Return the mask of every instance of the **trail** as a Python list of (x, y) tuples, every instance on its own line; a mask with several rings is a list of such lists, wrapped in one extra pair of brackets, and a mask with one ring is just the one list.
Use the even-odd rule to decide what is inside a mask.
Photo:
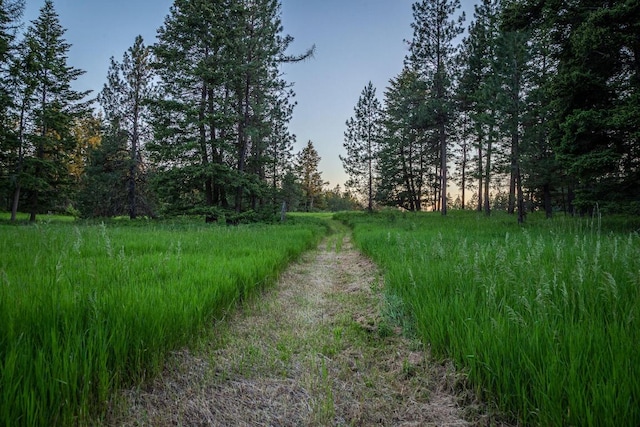
[(306, 254), (284, 272), (275, 286), (248, 302), (228, 319), (215, 325), (215, 340), (194, 350), (184, 350), (173, 354), (163, 374), (141, 388), (124, 392), (106, 421), (106, 425), (158, 426), (463, 426), (484, 424), (476, 413), (476, 421), (466, 421), (458, 404), (460, 397), (455, 395), (455, 375), (448, 367), (433, 362), (419, 341), (403, 337), (400, 327), (381, 314), (387, 309), (381, 294), (381, 279), (375, 266), (353, 248), (349, 234), (342, 233), (324, 240), (317, 249)]

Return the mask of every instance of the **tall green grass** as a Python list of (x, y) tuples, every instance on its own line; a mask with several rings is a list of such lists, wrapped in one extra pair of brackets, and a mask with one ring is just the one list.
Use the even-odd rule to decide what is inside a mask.
[(321, 220), (306, 221), (298, 218), (285, 225), (225, 227), (213, 226), (186, 221), (162, 224), (124, 221), (93, 225), (56, 222), (26, 226), (0, 225), (0, 425), (64, 425), (89, 423), (90, 417), (100, 416), (113, 389), (157, 374), (168, 352), (191, 342), (198, 333), (242, 298), (274, 280), (282, 269), (302, 252), (316, 244), (324, 229)]
[(438, 356), (451, 358), (465, 371), (481, 396), (494, 400), (502, 411), (513, 414), (523, 425), (622, 426), (640, 425), (640, 240), (636, 227), (624, 232), (620, 218), (613, 222), (610, 230), (606, 219), (560, 219), (549, 221), (532, 219), (526, 227), (518, 227), (513, 218), (499, 215), (489, 219), (470, 213), (454, 213), (445, 218), (437, 214), (352, 215), (341, 217), (354, 227), (355, 241), (385, 270), (387, 286), (400, 295), (415, 317), (418, 332)]

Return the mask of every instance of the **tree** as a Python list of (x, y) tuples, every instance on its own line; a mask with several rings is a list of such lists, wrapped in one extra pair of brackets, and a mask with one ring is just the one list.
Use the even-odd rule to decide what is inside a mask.
[(522, 133), (524, 118), (527, 106), (525, 100), (525, 96), (528, 79), (527, 70), (529, 62), (528, 40), (529, 36), (521, 31), (503, 31), (498, 41), (497, 76), (500, 80), (500, 88), (498, 99), (498, 107), (503, 118), (502, 124), (505, 132), (510, 138), (510, 180), (508, 212), (513, 215), (517, 203), (518, 223), (524, 222), (525, 215), (524, 198), (522, 184)]
[(339, 184), (334, 188), (325, 192), (325, 196), (327, 207), (327, 209), (333, 212), (346, 211), (350, 211), (360, 209), (361, 205), (355, 197), (348, 191), (342, 191)]
[(325, 183), (322, 179), (321, 173), (318, 169), (319, 163), (321, 159), (311, 140), (309, 140), (306, 146), (298, 153), (296, 162), (298, 175), (304, 198), (304, 210), (308, 212), (314, 210), (314, 203), (321, 194)]
[(133, 45), (124, 54), (121, 62), (116, 62), (112, 57), (107, 77), (107, 82), (98, 98), (103, 109), (108, 126), (114, 127), (113, 133), (118, 135), (120, 130), (126, 133), (129, 144), (130, 159), (128, 169), (128, 184), (127, 188), (129, 217), (135, 219), (138, 213), (138, 200), (140, 196), (136, 188), (139, 172), (142, 166), (143, 159), (141, 153), (143, 141), (149, 138), (150, 127), (147, 119), (149, 115), (148, 100), (152, 97), (154, 89), (151, 49), (145, 46), (142, 36), (137, 36)]
[(281, 165), (292, 140), (285, 126), (291, 115), (289, 98), (293, 95), (281, 78), (278, 69), (280, 63), (301, 60), (310, 56), (312, 49), (300, 56), (291, 56), (284, 53), (294, 38), (281, 35), (279, 2), (275, 0), (222, 0), (214, 2), (203, 0), (176, 0), (164, 25), (158, 32), (159, 41), (154, 47), (156, 67), (160, 81), (160, 96), (153, 102), (154, 142), (148, 146), (157, 169), (160, 194), (178, 210), (198, 212), (232, 208), (237, 214), (245, 209), (247, 200), (253, 209), (263, 204), (273, 193), (270, 183), (281, 181), (285, 169)]
[[(550, 142), (556, 163), (547, 162), (556, 172), (556, 178), (544, 177), (543, 185), (550, 185), (562, 180), (567, 193), (566, 204), (569, 212), (586, 213), (599, 206), (601, 210), (638, 212), (640, 151), (639, 136), (635, 123), (640, 119), (639, 108), (640, 69), (639, 62), (640, 42), (637, 36), (640, 31), (640, 4), (632, 1), (612, 2), (597, 0), (582, 0), (573, 2), (514, 2), (509, 5), (508, 26), (512, 29), (532, 30), (543, 27), (549, 35), (545, 43), (552, 64), (549, 82), (537, 96), (544, 95), (552, 110), (549, 121), (543, 120), (545, 132), (537, 132)], [(538, 147), (549, 151), (543, 139)]]
[(583, 0), (569, 6), (570, 17), (557, 17), (556, 26), (559, 35), (561, 29), (568, 25), (569, 30), (564, 29), (565, 38), (561, 40), (558, 74), (555, 80), (557, 98), (560, 143), (557, 148), (557, 152), (568, 174), (575, 179), (575, 205), (582, 212), (591, 211), (598, 205), (610, 211), (625, 209), (640, 212), (637, 202), (639, 196), (640, 136), (636, 124), (640, 118), (639, 102), (640, 98), (640, 39), (640, 3), (627, 1), (615, 3), (591, 0)]
[(289, 101), (293, 96), (293, 92), (282, 89), (276, 96), (270, 106), (270, 110), (269, 115), (272, 119), (272, 128), (267, 140), (267, 145), (264, 157), (265, 177), (271, 184), (272, 189), (276, 190), (280, 187), (286, 173), (291, 169), (293, 156), (293, 144), (296, 138), (289, 130), (288, 125), (293, 113), (294, 104)]
[(381, 116), (382, 112), (381, 104), (376, 97), (376, 90), (370, 81), (362, 92), (354, 111), (356, 116), (347, 119), (344, 146), (347, 153), (346, 157), (339, 156), (349, 177), (346, 185), (365, 197), (367, 201), (367, 208), (369, 212), (373, 211), (375, 172), (375, 164), (378, 153), (382, 130)]
[(460, 8), (460, 0), (421, 0), (412, 5), (414, 21), (412, 27), (414, 34), (410, 46), (410, 54), (407, 60), (423, 75), (430, 86), (428, 103), (434, 114), (434, 124), (437, 131), (440, 146), (441, 202), (441, 211), (444, 216), (447, 212), (447, 163), (448, 159), (447, 140), (447, 127), (450, 121), (451, 103), (451, 78), (453, 71), (456, 48), (453, 43), (456, 37), (463, 32), (464, 13), (456, 19), (452, 19), (453, 14)]
[(13, 75), (11, 64), (15, 61), (17, 47), (16, 42), (16, 33), (18, 22), (24, 8), (24, 1), (18, 1), (0, 0), (0, 199), (8, 201), (11, 189), (17, 183), (17, 168), (21, 161), (16, 123), (16, 116), (18, 99), (15, 90), (15, 79)]
[(385, 93), (384, 132), (381, 142), (377, 163), (379, 181), (377, 185), (377, 198), (383, 203), (401, 207), (413, 211), (420, 211), (425, 203), (428, 184), (433, 183), (433, 193), (437, 195), (437, 183), (433, 182), (437, 173), (439, 147), (434, 141), (434, 133), (431, 127), (431, 115), (427, 107), (426, 98), (428, 87), (415, 70), (405, 68), (398, 76), (390, 81), (390, 86)]
[(128, 181), (128, 167), (130, 160), (130, 152), (128, 146), (129, 136), (127, 132), (117, 127), (107, 126), (99, 144), (88, 148), (85, 172), (82, 176), (78, 198), (78, 208), (82, 217), (110, 217), (127, 214), (128, 201), (127, 193)]
[(483, 211), (487, 216), (491, 214), (490, 191), (495, 165), (494, 159), (496, 150), (499, 116), (496, 106), (498, 94), (501, 89), (496, 69), (497, 43), (499, 32), (499, 22), (500, 0), (484, 0), (479, 4), (475, 6), (474, 19), (469, 28), (468, 37), (464, 40), (460, 60), (463, 66), (458, 87), (458, 98), (460, 107), (464, 109), (471, 122), (468, 131), (475, 141), (476, 152), (475, 161), (475, 173), (478, 180), (477, 211)]
[(73, 125), (72, 133), (76, 142), (75, 150), (71, 154), (69, 160), (69, 172), (76, 184), (79, 183), (86, 172), (86, 167), (90, 160), (90, 152), (98, 147), (102, 141), (102, 125), (103, 121), (101, 115), (87, 115), (77, 119)]
[[(521, 149), (521, 159), (522, 169), (526, 172), (523, 177), (523, 185), (527, 187), (532, 196), (532, 206), (541, 205), (546, 214), (547, 218), (551, 218), (554, 206), (553, 193), (565, 193), (559, 191), (566, 180), (563, 176), (550, 136), (551, 128), (554, 119), (552, 82), (557, 68), (557, 62), (552, 55), (553, 45), (549, 23), (537, 22), (528, 29), (514, 24), (514, 19), (518, 19), (518, 5), (514, 2), (508, 2), (503, 10), (501, 28), (506, 32), (519, 32), (526, 31), (529, 35), (529, 39), (526, 44), (529, 48), (529, 60), (526, 65), (528, 70), (526, 100), (526, 107), (523, 114), (522, 138), (525, 146)], [(564, 203), (560, 198), (555, 205), (560, 205)]]
[(58, 16), (51, 0), (46, 0), (39, 16), (27, 30), (24, 43), (22, 63), (24, 67), (23, 82), (26, 88), (23, 92), (21, 130), (24, 134), (21, 140), (24, 159), (16, 190), (12, 212), (16, 211), (21, 187), (29, 193), (28, 207), (30, 211), (30, 221), (35, 221), (37, 213), (45, 208), (53, 208), (63, 198), (70, 181), (70, 175), (68, 170), (69, 156), (75, 150), (76, 141), (72, 132), (74, 121), (87, 113), (87, 104), (82, 102), (89, 92), (79, 92), (71, 89), (71, 83), (85, 72), (67, 65), (67, 56), (70, 46), (63, 38), (65, 30), (60, 25)]

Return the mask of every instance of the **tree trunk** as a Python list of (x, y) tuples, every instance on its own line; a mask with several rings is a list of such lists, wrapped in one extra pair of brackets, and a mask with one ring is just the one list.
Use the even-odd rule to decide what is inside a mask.
[(19, 202), (21, 191), (21, 176), (23, 168), (24, 160), (24, 154), (23, 147), (24, 141), (25, 119), (25, 111), (26, 109), (24, 101), (21, 108), (20, 119), (19, 136), (18, 159), (18, 164), (16, 168), (16, 187), (14, 191), (14, 194), (11, 212), (11, 220), (12, 222), (16, 221)]
[(543, 187), (543, 193), (544, 207), (546, 215), (547, 220), (548, 219), (552, 218), (553, 213), (552, 208), (551, 198), (550, 185), (549, 183), (545, 183)]
[(482, 137), (479, 133), (478, 140), (478, 200), (477, 211), (482, 213), (483, 207), (483, 160), (482, 141)]
[(368, 212), (371, 213), (373, 212), (373, 162), (372, 143), (371, 138), (372, 140), (371, 132), (369, 132), (368, 144), (367, 149), (368, 147)]
[(131, 144), (131, 155), (129, 171), (128, 196), (129, 206), (129, 215), (132, 220), (137, 218), (136, 193), (136, 178), (138, 166), (138, 148), (139, 132), (138, 128), (139, 114), (139, 105), (137, 99), (134, 106), (133, 119), (133, 124)]
[(14, 192), (13, 202), (12, 205), (11, 216), (10, 220), (13, 222), (16, 221), (18, 207), (21, 189), (19, 178), (18, 178)]
[(518, 223), (524, 223), (526, 213), (524, 203), (524, 198), (522, 186), (522, 181), (520, 167), (520, 162), (519, 145), (520, 139), (517, 130), (514, 130), (514, 132), (512, 135), (512, 146), (513, 160), (515, 169), (514, 171), (516, 188), (516, 192), (518, 215)]
[(461, 208), (464, 212), (465, 208), (465, 199), (466, 179), (466, 174), (467, 154), (468, 146), (466, 140), (463, 147), (463, 149), (461, 167)]
[(484, 191), (485, 189), (484, 200), (485, 214), (490, 217), (491, 213), (490, 200), (489, 194), (490, 186), (490, 179), (491, 163), (492, 149), (493, 127), (491, 126), (489, 130), (487, 144), (486, 160), (485, 173), (485, 184)]
[(517, 171), (517, 167), (516, 162), (517, 162), (514, 151), (513, 153), (514, 148), (512, 144), (511, 162), (510, 171), (511, 171), (510, 178), (509, 192), (508, 205), (508, 214), (515, 214), (516, 196), (516, 191)]
[(441, 173), (442, 179), (441, 190), (441, 213), (443, 216), (447, 216), (447, 145), (444, 120), (442, 119), (439, 131), (440, 135), (441, 153)]
[[(41, 178), (42, 169), (40, 161), (44, 159), (44, 142), (47, 132), (47, 125), (45, 119), (46, 116), (45, 111), (47, 104), (46, 100), (47, 94), (47, 88), (46, 86), (42, 88), (41, 101), (42, 120), (41, 129), (41, 139), (37, 144), (36, 156), (38, 160), (34, 173), (34, 176), (37, 180)], [(31, 201), (30, 222), (35, 222), (39, 203), (39, 190), (36, 185), (32, 190)], [(48, 74), (46, 70), (42, 81), (46, 81)]]
[(572, 184), (568, 184), (567, 195), (567, 212), (572, 216), (574, 216), (576, 212), (575, 211), (574, 201), (575, 199), (575, 192)]
[[(238, 170), (239, 179), (242, 179), (246, 168), (246, 162), (248, 142), (248, 136), (246, 131), (249, 123), (249, 108), (250, 80), (248, 76), (245, 83), (244, 92), (240, 98), (239, 103), (239, 108), (242, 113), (242, 119), (238, 131), (237, 172)], [(244, 190), (244, 185), (240, 183), (236, 186), (235, 203), (235, 209), (236, 213), (240, 213), (242, 210), (242, 202)]]

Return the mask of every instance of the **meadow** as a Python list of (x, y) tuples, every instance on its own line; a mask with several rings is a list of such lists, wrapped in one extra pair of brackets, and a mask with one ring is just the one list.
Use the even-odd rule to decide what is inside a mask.
[(344, 214), (339, 217), (353, 228), (355, 241), (383, 270), (388, 291), (404, 300), (404, 309), (413, 318), (415, 331), (430, 348), (435, 357), (452, 359), (480, 397), (494, 403), (499, 410), (521, 425), (614, 426), (640, 425), (640, 238), (640, 225), (635, 218), (570, 218), (562, 216), (549, 221), (532, 215), (521, 228), (511, 216), (496, 214), (490, 219), (472, 212), (453, 212), (445, 218), (436, 213), (414, 214), (394, 212), (374, 215)]
[(137, 384), (160, 371), (169, 352), (191, 344), (209, 327), (243, 299), (273, 282), (288, 264), (306, 250), (315, 246), (326, 230), (326, 220), (315, 218), (293, 218), (283, 225), (247, 225), (235, 227), (217, 226), (191, 220), (155, 221), (111, 221), (103, 223), (82, 223), (54, 217), (43, 217), (45, 221), (34, 224), (0, 222), (0, 425), (64, 425), (87, 424), (105, 412), (111, 394), (120, 387)]

